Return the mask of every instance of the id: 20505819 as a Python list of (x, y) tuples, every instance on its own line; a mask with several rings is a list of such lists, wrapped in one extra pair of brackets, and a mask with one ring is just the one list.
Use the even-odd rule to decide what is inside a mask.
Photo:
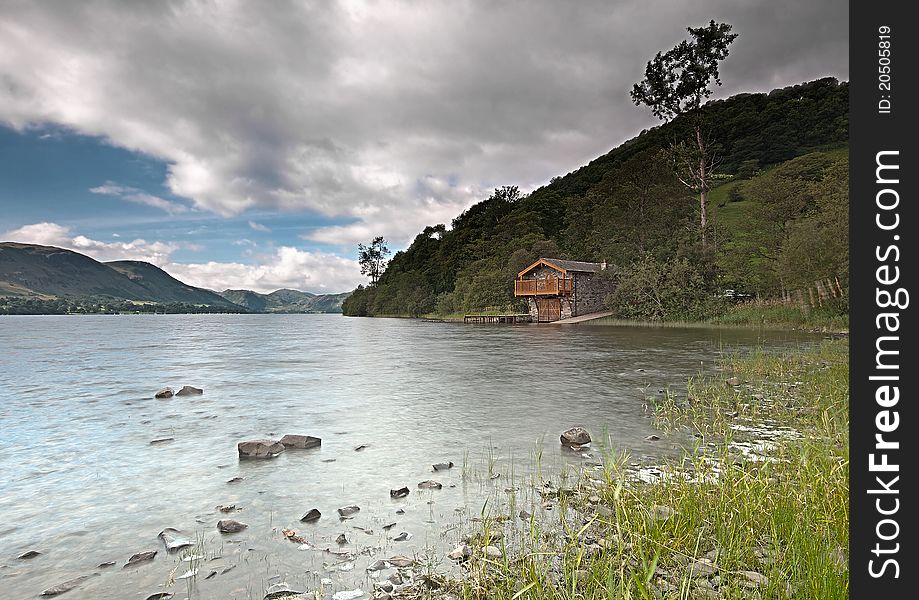
[(891, 60), (892, 54), (891, 45), (891, 27), (884, 25), (878, 28), (878, 89), (880, 92), (880, 98), (878, 104), (878, 110), (879, 114), (890, 114), (892, 105), (891, 84)]

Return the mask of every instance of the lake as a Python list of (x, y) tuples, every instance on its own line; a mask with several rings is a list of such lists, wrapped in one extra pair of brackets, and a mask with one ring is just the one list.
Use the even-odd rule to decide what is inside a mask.
[[(360, 319), (329, 315), (101, 315), (97, 316), (0, 317), (0, 585), (5, 599), (33, 598), (48, 587), (79, 576), (95, 574), (63, 598), (145, 598), (157, 592), (175, 592), (174, 598), (262, 598), (267, 586), (282, 581), (297, 589), (372, 590), (372, 582), (393, 572), (367, 574), (367, 563), (394, 555), (421, 556), (428, 549), (446, 571), (453, 566), (443, 556), (461, 536), (463, 527), (487, 505), (488, 510), (539, 509), (537, 499), (516, 486), (539, 466), (546, 476), (602, 458), (597, 441), (613, 452), (629, 452), (632, 462), (649, 464), (676, 455), (690, 441), (678, 434), (647, 442), (654, 429), (643, 405), (665, 388), (680, 390), (689, 376), (713, 373), (719, 356), (752, 348), (812, 343), (817, 337), (801, 333), (735, 329), (533, 325), (491, 326), (390, 319)], [(280, 436), (287, 433), (319, 436), (322, 448), (287, 451), (271, 461), (239, 461), (235, 444), (241, 440)], [(575, 424), (588, 427), (596, 443), (585, 455), (561, 449), (558, 434)], [(198, 544), (196, 550), (167, 553), (157, 534), (170, 526)], [(157, 389), (201, 386), (204, 395), (154, 400)], [(242, 533), (221, 535), (214, 526), (225, 517), (248, 524)], [(154, 560), (129, 569), (122, 566), (133, 553), (157, 549)], [(362, 508), (352, 520), (339, 521), (336, 508), (353, 504)], [(324, 515), (317, 523), (300, 523), (300, 516), (315, 507)], [(419, 490), (416, 484), (433, 478), (444, 485), (442, 490)], [(291, 543), (280, 531), (293, 528), (308, 544)], [(412, 491), (407, 498), (392, 500), (388, 490), (406, 486)], [(432, 464), (451, 461), (453, 469), (433, 473)], [(193, 567), (199, 569), (196, 577), (169, 583)], [(235, 504), (241, 510), (225, 514), (215, 507)], [(32, 558), (17, 558), (31, 549), (42, 553)], [(189, 553), (203, 556), (183, 563)], [(326, 549), (351, 551), (337, 556)]]

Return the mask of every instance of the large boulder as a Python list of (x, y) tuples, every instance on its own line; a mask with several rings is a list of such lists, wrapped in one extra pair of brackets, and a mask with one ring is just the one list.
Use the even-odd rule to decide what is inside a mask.
[(286, 434), (278, 442), (287, 448), (305, 449), (317, 447), (321, 446), (321, 439), (316, 437), (310, 436), (291, 434)]
[(281, 442), (265, 439), (238, 442), (238, 453), (240, 458), (273, 458), (285, 450), (285, 446)]
[(191, 386), (185, 385), (179, 391), (174, 394), (177, 396), (183, 396), (198, 395), (203, 394), (203, 389)]
[(560, 437), (561, 444), (565, 446), (579, 446), (591, 443), (591, 437), (585, 428), (577, 426), (579, 427), (574, 427), (562, 433)]

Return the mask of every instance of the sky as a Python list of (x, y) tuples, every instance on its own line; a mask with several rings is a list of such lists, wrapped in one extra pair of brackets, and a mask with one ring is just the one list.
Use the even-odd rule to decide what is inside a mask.
[(149, 260), (187, 283), (216, 290), (244, 288), (266, 293), (284, 287), (319, 293), (345, 292), (366, 281), (356, 261), (356, 245), (383, 234), (393, 250), (404, 249), (427, 224), (447, 223), (499, 186), (518, 185), (525, 193), (577, 168), (657, 123), (646, 107), (635, 107), (627, 94), (651, 57), (685, 39), (687, 26), (699, 27), (711, 20), (729, 22), (739, 35), (720, 71), (723, 82), (712, 98), (773, 89), (827, 76), (848, 80), (848, 2), (785, 0), (430, 1), (248, 2), (243, 0), (170, 2), (0, 0), (0, 240), (51, 245), (77, 250), (100, 260)]

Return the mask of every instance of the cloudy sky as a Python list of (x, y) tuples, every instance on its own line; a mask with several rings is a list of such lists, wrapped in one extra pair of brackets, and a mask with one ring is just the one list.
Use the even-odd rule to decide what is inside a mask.
[(383, 234), (395, 249), (404, 248), (425, 225), (447, 222), (499, 185), (516, 185), (529, 191), (588, 162), (656, 122), (649, 112), (632, 104), (627, 93), (652, 55), (684, 39), (686, 26), (702, 26), (711, 19), (732, 23), (739, 36), (721, 70), (724, 84), (715, 97), (746, 91), (763, 91), (825, 76), (848, 79), (848, 3), (843, 1), (760, 0), (456, 1), (309, 2), (193, 1), (152, 2), (0, 0), (0, 239), (69, 247), (103, 260), (126, 258), (149, 260), (189, 283), (214, 289), (243, 288), (265, 291), (288, 287), (317, 292), (344, 292), (363, 280), (354, 259), (356, 243)]

